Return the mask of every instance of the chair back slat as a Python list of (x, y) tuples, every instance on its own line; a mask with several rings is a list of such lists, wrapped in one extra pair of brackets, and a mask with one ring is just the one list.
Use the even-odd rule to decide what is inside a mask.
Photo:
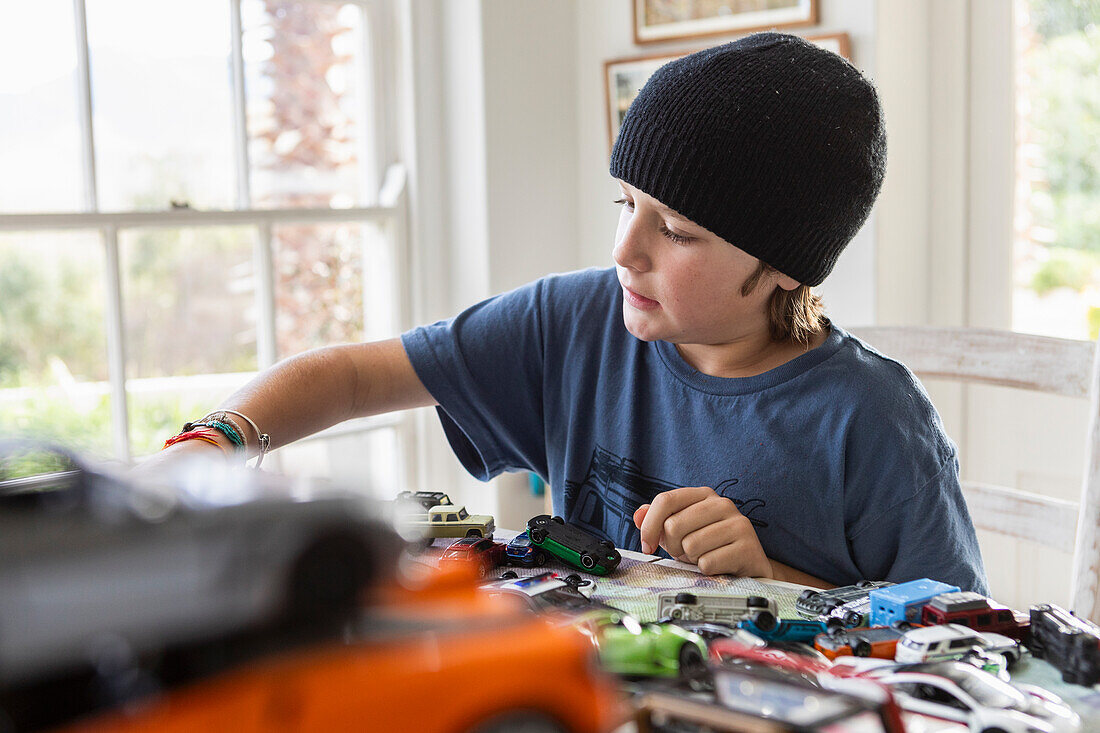
[(1068, 553), (1074, 552), (1074, 537), (1078, 519), (1078, 506), (1076, 502), (1052, 498), (1001, 486), (963, 481), (962, 486), (968, 509), (975, 527), (1038, 543)]
[(883, 354), (900, 361), (922, 378), (940, 378), (1038, 391), (1074, 397), (1088, 396), (1095, 344), (1091, 342), (1023, 334), (986, 329), (915, 327), (873, 327), (853, 329), (852, 333)]

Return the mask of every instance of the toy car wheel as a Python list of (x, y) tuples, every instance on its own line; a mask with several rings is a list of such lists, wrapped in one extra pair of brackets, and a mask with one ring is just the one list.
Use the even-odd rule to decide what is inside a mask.
[(597, 561), (595, 557), (589, 553), (585, 553), (581, 555), (580, 560), (581, 565), (586, 569), (591, 569), (595, 567)]
[(852, 644), (853, 655), (859, 657), (869, 657), (872, 652), (872, 646), (868, 641), (861, 639)]
[(564, 578), (564, 581), (573, 587), (576, 588), (586, 587), (592, 583), (592, 581), (588, 579), (582, 578), (579, 574), (571, 573)]
[(504, 572), (500, 576), (499, 580), (504, 580), (517, 579), (519, 576), (517, 572), (509, 570)]
[(535, 556), (534, 564), (540, 566), (545, 565), (548, 559), (546, 552), (538, 552)]
[(477, 537), (479, 538), (483, 536), (482, 531), (477, 529), (471, 529), (466, 533), (466, 537)]
[(868, 580), (859, 580), (855, 585), (859, 588), (867, 588), (873, 586), (873, 582)]
[(832, 611), (840, 605), (840, 601), (833, 599), (826, 599), (821, 605), (821, 609), (822, 613), (828, 613)]
[(751, 608), (769, 608), (769, 602), (767, 598), (760, 596), (750, 596), (746, 598), (746, 605)]
[(358, 606), (360, 593), (370, 578), (372, 569), (368, 551), (358, 539), (350, 536), (334, 535), (317, 541), (301, 554), (292, 568), (288, 585), (287, 612), (293, 622), (309, 622), (341, 620), (352, 614)]
[(858, 612), (849, 610), (844, 613), (843, 617), (843, 621), (846, 626), (852, 627), (856, 627), (862, 624), (863, 620), (863, 615)]
[(528, 527), (544, 527), (549, 524), (551, 520), (548, 515), (540, 515), (532, 518), (528, 523)]
[(532, 542), (536, 544), (540, 544), (546, 540), (547, 536), (547, 532), (545, 528), (540, 527), (536, 527), (529, 530), (529, 537)]
[(678, 656), (679, 666), (679, 670), (681, 678), (689, 680), (696, 679), (702, 675), (706, 668), (703, 655), (699, 649), (694, 643), (687, 642), (682, 645)]
[(679, 620), (683, 618), (683, 613), (682, 609), (677, 608), (670, 611), (669, 618), (672, 620)]
[(801, 592), (799, 596), (799, 600), (806, 601), (813, 597), (817, 596), (820, 592), (810, 589), (806, 589)]
[(844, 622), (840, 619), (831, 616), (826, 622), (826, 633), (832, 636), (844, 630), (845, 628)]
[(906, 620), (897, 620), (890, 625), (895, 629), (901, 631), (907, 631), (913, 629), (913, 624)]
[(768, 632), (774, 631), (778, 626), (778, 620), (774, 614), (769, 611), (760, 611), (752, 616), (752, 621), (761, 631)]
[(559, 524), (564, 525), (565, 521), (562, 517), (558, 516), (552, 516), (551, 520), (558, 523)]

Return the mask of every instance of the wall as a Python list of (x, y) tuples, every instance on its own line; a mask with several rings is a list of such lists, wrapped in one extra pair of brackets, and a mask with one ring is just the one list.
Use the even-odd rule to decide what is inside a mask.
[[(578, 143), (578, 262), (580, 266), (609, 266), (619, 209), (611, 203), (619, 195), (618, 188), (608, 173), (608, 146), (603, 64), (605, 60), (693, 50), (707, 46), (709, 39), (640, 45), (633, 44), (631, 1), (627, 0), (606, 0), (584, 4), (577, 16), (577, 53), (576, 78)], [(875, 322), (876, 297), (875, 244), (877, 213), (873, 211), (866, 225), (845, 251), (832, 274), (819, 289), (831, 316), (839, 325), (867, 325)], [(820, 0), (819, 24), (805, 29), (791, 29), (804, 35), (845, 31), (851, 36), (853, 63), (871, 78), (875, 78), (875, 26), (876, 4), (873, 0)]]

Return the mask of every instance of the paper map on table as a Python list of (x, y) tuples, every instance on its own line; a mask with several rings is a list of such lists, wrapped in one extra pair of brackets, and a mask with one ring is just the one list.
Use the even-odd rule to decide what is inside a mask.
[[(643, 622), (657, 621), (657, 597), (660, 593), (683, 590), (691, 592), (765, 596), (776, 601), (780, 618), (798, 618), (794, 605), (801, 588), (788, 584), (765, 583), (751, 578), (727, 576), (707, 576), (694, 571), (671, 566), (680, 564), (664, 561), (632, 559), (636, 557), (649, 557), (627, 552), (616, 571), (609, 576), (597, 576), (571, 567), (553, 559), (543, 568), (502, 567), (498, 571), (513, 570), (522, 577), (550, 570), (563, 574), (576, 573), (596, 583), (592, 598), (631, 614)], [(417, 559), (435, 566), (440, 554), (454, 539), (439, 539)], [(507, 543), (516, 533), (498, 529), (493, 540)]]

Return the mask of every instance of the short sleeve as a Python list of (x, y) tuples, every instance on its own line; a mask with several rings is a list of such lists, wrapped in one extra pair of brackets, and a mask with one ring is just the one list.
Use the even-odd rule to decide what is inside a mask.
[(953, 454), (926, 484), (876, 515), (866, 517), (849, 539), (853, 558), (865, 578), (903, 582), (926, 577), (988, 595), (988, 585), (972, 522), (959, 485), (957, 457)]
[(437, 402), (440, 421), (456, 455), (470, 474), (485, 481), (505, 470), (531, 470), (546, 476), (545, 436), (541, 397), (544, 348), (541, 319), (543, 288), (541, 280), (513, 291), (485, 300), (452, 319), (414, 329), (402, 335), (402, 343), (419, 378)]

